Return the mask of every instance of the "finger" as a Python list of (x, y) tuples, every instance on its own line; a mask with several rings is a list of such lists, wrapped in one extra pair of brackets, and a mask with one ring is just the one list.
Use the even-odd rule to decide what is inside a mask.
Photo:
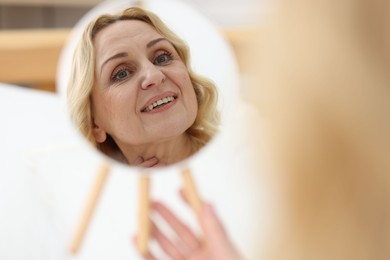
[(141, 167), (148, 168), (155, 166), (157, 163), (158, 165), (159, 160), (155, 157), (152, 157), (152, 158), (145, 160), (140, 164), (137, 166)]
[[(139, 251), (140, 255), (142, 255), (143, 259), (148, 260), (157, 260), (157, 258), (149, 251), (151, 250), (149, 250), (146, 255), (143, 255)], [(137, 236), (134, 236), (132, 240), (133, 244), (139, 252), (138, 248), (137, 237)]]
[(224, 228), (219, 218), (216, 214), (214, 208), (210, 204), (204, 203), (200, 212), (199, 219), (200, 225), (202, 229), (204, 235), (207, 239), (208, 245), (213, 248), (218, 248), (224, 245), (230, 244), (230, 241)]
[[(203, 204), (199, 217), (200, 221), (200, 225), (204, 233), (204, 235), (207, 239), (207, 247), (214, 249), (213, 254), (217, 254), (219, 259), (243, 259), (229, 238), (227, 233), (220, 219), (217, 215), (213, 207), (209, 204)], [(211, 258), (213, 259), (217, 257)]]
[(190, 229), (181, 221), (166, 207), (161, 203), (157, 202), (153, 202), (153, 207), (166, 221), (172, 228), (187, 248), (189, 251), (193, 251), (199, 248), (200, 247), (200, 243), (198, 239)]
[(133, 161), (132, 165), (136, 165), (136, 166), (144, 162), (144, 159), (140, 156), (139, 156)]
[(159, 162), (152, 167), (162, 167), (166, 166), (166, 164), (162, 162)]
[(184, 190), (184, 188), (180, 188), (179, 193), (180, 196), (183, 201), (189, 206), (190, 206), (189, 201), (186, 194)]
[(156, 240), (164, 252), (173, 259), (184, 259), (184, 257), (182, 253), (172, 242), (164, 233), (162, 233), (155, 223), (152, 220), (152, 235)]

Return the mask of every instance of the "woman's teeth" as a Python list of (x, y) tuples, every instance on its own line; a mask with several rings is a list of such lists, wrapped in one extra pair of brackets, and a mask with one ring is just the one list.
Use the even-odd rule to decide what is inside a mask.
[(151, 111), (155, 108), (161, 105), (166, 104), (174, 100), (175, 98), (172, 96), (168, 96), (170, 97), (166, 97), (155, 102), (144, 109), (144, 112), (149, 112)]

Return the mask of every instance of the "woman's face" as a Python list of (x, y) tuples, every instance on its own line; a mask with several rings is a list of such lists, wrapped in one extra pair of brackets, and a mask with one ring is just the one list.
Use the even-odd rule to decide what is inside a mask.
[(94, 41), (96, 62), (95, 67), (95, 81), (92, 92), (92, 101), (93, 131), (97, 142), (105, 142), (105, 133), (112, 136), (118, 145), (141, 145), (169, 140), (182, 135), (193, 123), (196, 117), (198, 108), (196, 96), (186, 67), (170, 42), (159, 34), (149, 25), (143, 22), (135, 20), (125, 20), (116, 22), (101, 30), (95, 37)]

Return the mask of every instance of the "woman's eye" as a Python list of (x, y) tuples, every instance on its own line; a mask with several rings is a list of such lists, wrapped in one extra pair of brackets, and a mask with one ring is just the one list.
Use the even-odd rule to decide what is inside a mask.
[(168, 53), (164, 53), (162, 54), (157, 56), (154, 62), (155, 65), (163, 65), (172, 60), (172, 54)]
[(130, 75), (130, 73), (128, 69), (123, 69), (119, 71), (113, 75), (112, 80), (114, 81), (118, 81), (122, 80), (126, 78)]

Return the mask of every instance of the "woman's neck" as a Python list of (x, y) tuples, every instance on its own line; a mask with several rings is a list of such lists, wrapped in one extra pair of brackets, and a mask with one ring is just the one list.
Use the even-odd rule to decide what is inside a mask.
[(167, 140), (156, 143), (145, 144), (137, 146), (131, 145), (119, 145), (121, 151), (129, 164), (132, 165), (134, 161), (136, 161), (138, 157), (142, 157), (143, 160), (147, 160), (154, 157), (158, 159), (161, 164), (169, 165), (178, 162), (190, 156), (193, 152), (193, 145), (191, 140), (189, 136), (185, 133), (179, 137), (174, 139)]

